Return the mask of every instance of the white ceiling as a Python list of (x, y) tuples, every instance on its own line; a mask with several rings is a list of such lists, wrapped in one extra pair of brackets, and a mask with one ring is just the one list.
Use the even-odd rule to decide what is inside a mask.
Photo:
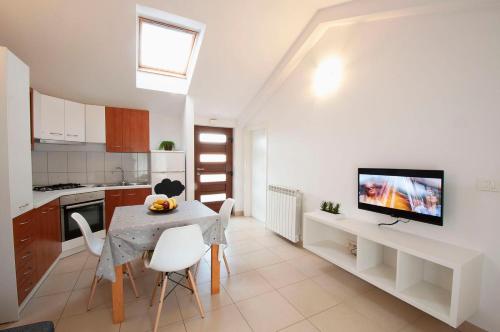
[[(0, 45), (8, 47), (30, 66), (32, 86), (44, 93), (81, 102), (148, 109), (155, 112), (178, 114), (183, 110), (184, 96), (138, 89), (135, 86), (135, 1), (127, 0), (1, 0), (0, 5)], [(310, 19), (318, 9), (340, 3), (346, 0), (144, 0), (142, 4), (200, 21), (208, 26), (191, 85), (189, 95), (193, 97), (196, 115), (221, 118), (236, 118), (255, 95)]]

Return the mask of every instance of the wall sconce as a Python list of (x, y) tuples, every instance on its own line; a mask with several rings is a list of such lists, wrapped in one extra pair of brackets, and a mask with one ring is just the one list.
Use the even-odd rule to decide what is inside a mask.
[(317, 97), (322, 97), (336, 90), (339, 86), (341, 82), (342, 76), (342, 72), (343, 68), (341, 60), (338, 58), (331, 58), (324, 61), (320, 64), (316, 70), (314, 78), (314, 92)]

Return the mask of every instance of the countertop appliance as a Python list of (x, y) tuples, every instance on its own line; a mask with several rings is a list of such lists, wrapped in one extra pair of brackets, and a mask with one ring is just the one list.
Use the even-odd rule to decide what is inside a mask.
[(44, 186), (37, 186), (32, 189), (35, 191), (44, 192), (51, 191), (68, 189), (72, 189), (86, 187), (82, 185), (77, 183), (66, 183), (64, 184), (59, 184)]
[(71, 219), (71, 214), (77, 212), (81, 214), (88, 222), (93, 233), (104, 229), (104, 223), (105, 217), (104, 213), (105, 209), (105, 191), (96, 191), (85, 193), (62, 196), (60, 199), (61, 213), (61, 232), (62, 242), (77, 238), (82, 236), (81, 232), (75, 220)]
[[(184, 186), (186, 185), (185, 172), (185, 153), (182, 151), (174, 151), (152, 150), (150, 154), (151, 175), (151, 184), (153, 191), (155, 186), (163, 180), (168, 179), (181, 182)], [(183, 201), (186, 199), (185, 190), (175, 199)]]

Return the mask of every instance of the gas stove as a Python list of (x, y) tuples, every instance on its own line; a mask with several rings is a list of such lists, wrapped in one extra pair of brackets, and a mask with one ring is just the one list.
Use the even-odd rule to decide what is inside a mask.
[(61, 190), (68, 189), (72, 189), (86, 187), (82, 185), (77, 183), (66, 183), (64, 184), (58, 184), (46, 186), (38, 186), (33, 188), (34, 191), (44, 192), (49, 191)]

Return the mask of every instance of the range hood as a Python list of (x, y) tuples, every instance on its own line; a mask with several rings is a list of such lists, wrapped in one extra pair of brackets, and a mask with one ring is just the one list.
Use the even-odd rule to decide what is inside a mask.
[(36, 144), (37, 143), (50, 144), (69, 145), (84, 145), (87, 143), (83, 142), (59, 140), (41, 139), (35, 139)]

